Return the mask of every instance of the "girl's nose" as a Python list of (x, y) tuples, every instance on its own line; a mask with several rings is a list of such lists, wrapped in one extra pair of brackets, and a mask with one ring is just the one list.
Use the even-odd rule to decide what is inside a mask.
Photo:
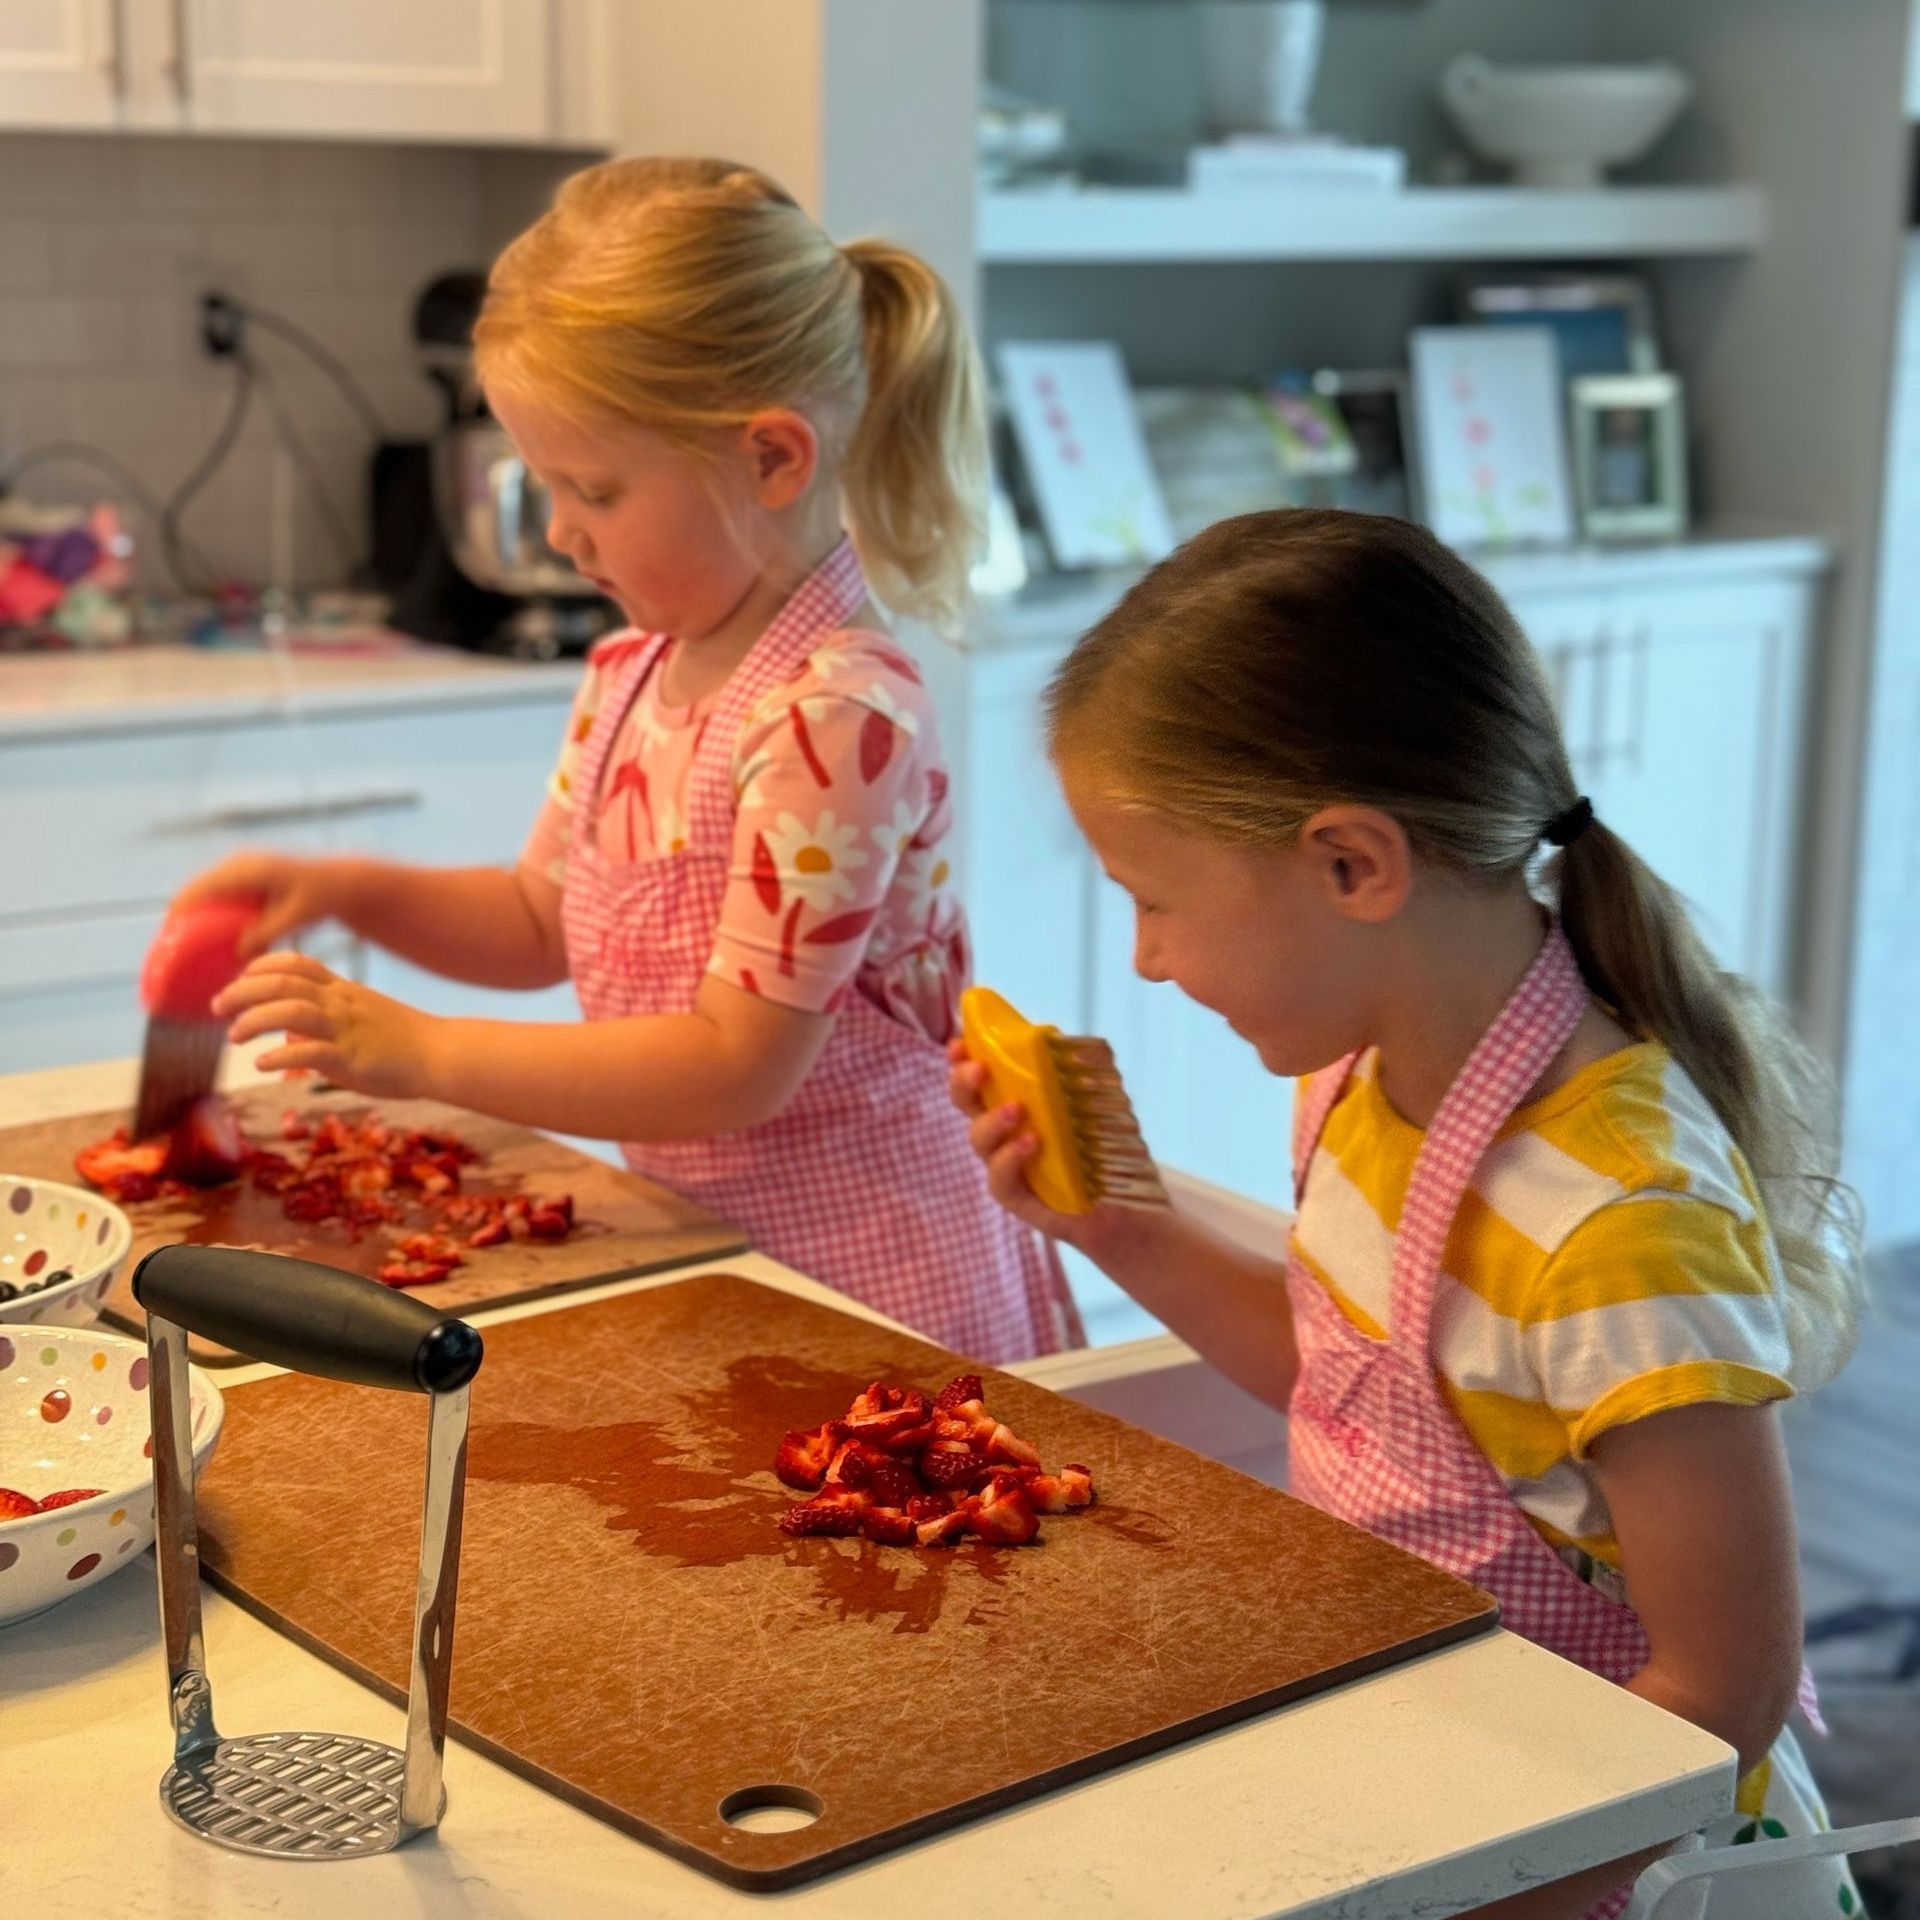
[(1139, 977), (1151, 983), (1162, 983), (1169, 977), (1162, 966), (1155, 944), (1144, 929), (1137, 926), (1133, 962), (1136, 973)]

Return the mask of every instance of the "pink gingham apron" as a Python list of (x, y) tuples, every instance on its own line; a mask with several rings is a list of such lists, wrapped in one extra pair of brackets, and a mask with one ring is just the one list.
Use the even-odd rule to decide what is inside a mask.
[[(1291, 1247), (1286, 1272), (1300, 1366), (1289, 1409), (1289, 1488), (1294, 1494), (1483, 1588), (1500, 1602), (1503, 1625), (1617, 1684), (1646, 1664), (1649, 1643), (1636, 1613), (1577, 1576), (1536, 1530), (1441, 1394), (1430, 1357), (1431, 1312), (1451, 1224), (1476, 1168), (1502, 1128), (1571, 1038), (1588, 1004), (1587, 990), (1568, 942), (1556, 924), (1518, 989), (1477, 1044), (1436, 1111), (1416, 1157), (1394, 1245), (1388, 1339), (1376, 1341), (1356, 1327)], [(1292, 1154), (1297, 1205), (1325, 1125), (1357, 1059), (1353, 1054), (1310, 1080), (1296, 1111)], [(1623, 1888), (1591, 1909), (1586, 1920), (1610, 1920), (1625, 1908), (1631, 1889)], [(1801, 1702), (1818, 1725), (1810, 1675), (1802, 1668)]]
[[(790, 1105), (770, 1122), (726, 1135), (621, 1146), (628, 1164), (738, 1225), (766, 1253), (967, 1355), (995, 1364), (1085, 1341), (1054, 1249), (995, 1205), (946, 1090), (948, 1064), (942, 1048), (887, 1015), (856, 987), (845, 996), (823, 1050)], [(685, 846), (678, 852), (622, 864), (602, 854), (592, 828), (603, 772), (626, 715), (670, 636), (620, 636), (595, 651), (607, 682), (575, 775), (575, 825), (561, 907), (569, 966), (585, 1015), (595, 1020), (691, 1011), (707, 968), (727, 884), (736, 807), (733, 748), (741, 723), (765, 695), (798, 674), (824, 635), (843, 624), (867, 596), (857, 562), (844, 542), (790, 598), (732, 675), (703, 726), (691, 777)]]

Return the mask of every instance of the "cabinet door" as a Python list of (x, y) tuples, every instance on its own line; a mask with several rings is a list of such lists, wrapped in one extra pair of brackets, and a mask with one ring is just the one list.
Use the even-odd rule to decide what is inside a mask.
[(1515, 607), (1542, 652), (1555, 688), (1577, 779), (1607, 823), (1686, 898), (1715, 956), (1780, 997), (1789, 987), (1793, 842), (1800, 784), (1804, 679), (1811, 614), (1810, 595), (1795, 583), (1761, 582), (1752, 586), (1691, 588), (1652, 596), (1617, 595), (1584, 610)]
[(0, 0), (0, 127), (109, 128), (117, 125), (124, 74), (116, 0)]
[(189, 124), (196, 130), (235, 133), (436, 140), (537, 141), (551, 137), (550, 0), (330, 0), (165, 0), (174, 9)]

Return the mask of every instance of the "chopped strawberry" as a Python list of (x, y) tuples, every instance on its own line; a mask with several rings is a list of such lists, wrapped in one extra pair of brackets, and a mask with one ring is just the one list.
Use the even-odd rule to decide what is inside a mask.
[(981, 1462), (964, 1441), (947, 1440), (934, 1443), (921, 1456), (919, 1467), (922, 1477), (935, 1487), (961, 1486), (971, 1481), (980, 1469)]
[(565, 1209), (556, 1204), (540, 1203), (531, 1208), (526, 1218), (530, 1237), (547, 1240), (565, 1239), (572, 1229), (571, 1201), (569, 1196)]
[(247, 1148), (230, 1105), (218, 1095), (209, 1094), (193, 1102), (178, 1118), (166, 1142), (164, 1171), (167, 1176), (197, 1186), (219, 1185), (239, 1176)]
[(918, 1522), (915, 1536), (921, 1546), (940, 1546), (956, 1544), (967, 1532), (971, 1523), (969, 1506), (952, 1508), (945, 1514)]
[(469, 1236), (467, 1244), (472, 1248), (481, 1249), (497, 1245), (510, 1240), (511, 1236), (509, 1227), (503, 1219), (496, 1218), (485, 1223)]
[(923, 1492), (920, 1483), (910, 1471), (884, 1452), (853, 1441), (836, 1463), (840, 1482), (866, 1493), (877, 1506), (899, 1508)]
[(778, 1523), (782, 1531), (795, 1536), (823, 1535), (843, 1537), (858, 1534), (863, 1530), (863, 1519), (868, 1504), (863, 1496), (835, 1488), (823, 1492), (811, 1500), (788, 1508)]
[(908, 1502), (905, 1510), (909, 1518), (917, 1523), (940, 1518), (953, 1509), (953, 1501), (949, 1496), (938, 1493), (919, 1494)]
[(1036, 1449), (1016, 1435), (1005, 1424), (995, 1423), (988, 1445), (989, 1458), (1039, 1466), (1040, 1456)]
[(1017, 1545), (1031, 1541), (1039, 1533), (1039, 1519), (1017, 1485), (1006, 1485), (996, 1480), (985, 1494), (970, 1505), (970, 1524), (982, 1538), (999, 1545)]
[(0, 1486), (0, 1523), (29, 1517), (40, 1510), (39, 1503), (35, 1499), (13, 1489)]
[(785, 1484), (804, 1490), (819, 1487), (832, 1457), (835, 1444), (828, 1424), (810, 1432), (790, 1431), (777, 1449), (774, 1461), (774, 1472)]
[(977, 1402), (982, 1400), (984, 1391), (980, 1377), (976, 1374), (963, 1374), (950, 1381), (935, 1398), (933, 1405), (937, 1411), (948, 1411), (963, 1402)]
[(280, 1125), (280, 1137), (289, 1141), (305, 1141), (311, 1137), (312, 1128), (309, 1122), (294, 1109), (284, 1111)]
[(39, 1512), (47, 1512), (96, 1497), (105, 1490), (97, 1488), (78, 1488), (58, 1491), (42, 1498), (39, 1503)]
[(89, 1146), (76, 1155), (75, 1167), (83, 1180), (112, 1199), (131, 1202), (152, 1198), (158, 1190), (167, 1153), (166, 1139), (133, 1142), (128, 1128), (122, 1127), (106, 1138)]
[(877, 1506), (866, 1510), (861, 1517), (862, 1529), (868, 1538), (882, 1545), (907, 1545), (915, 1540), (917, 1532), (916, 1523), (904, 1512), (891, 1507)]

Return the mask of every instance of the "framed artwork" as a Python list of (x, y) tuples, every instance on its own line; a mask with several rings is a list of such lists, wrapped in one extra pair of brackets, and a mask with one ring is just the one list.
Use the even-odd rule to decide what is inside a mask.
[(997, 351), (1007, 414), (1054, 563), (1063, 569), (1156, 561), (1172, 550), (1173, 536), (1118, 347), (1110, 342), (1006, 343)]
[(1681, 385), (1672, 373), (1626, 376), (1589, 376), (1573, 381), (1569, 402), (1582, 529), (1593, 540), (1672, 538), (1685, 533), (1688, 521), (1685, 420)]
[(1555, 337), (1543, 327), (1416, 328), (1410, 338), (1421, 489), (1427, 522), (1442, 540), (1461, 547), (1570, 542), (1575, 530), (1566, 447), (1563, 386)]
[(1459, 315), (1464, 323), (1492, 326), (1545, 326), (1556, 338), (1563, 378), (1569, 380), (1585, 374), (1652, 373), (1662, 364), (1649, 285), (1644, 279), (1625, 274), (1540, 273), (1474, 277), (1461, 286)]

